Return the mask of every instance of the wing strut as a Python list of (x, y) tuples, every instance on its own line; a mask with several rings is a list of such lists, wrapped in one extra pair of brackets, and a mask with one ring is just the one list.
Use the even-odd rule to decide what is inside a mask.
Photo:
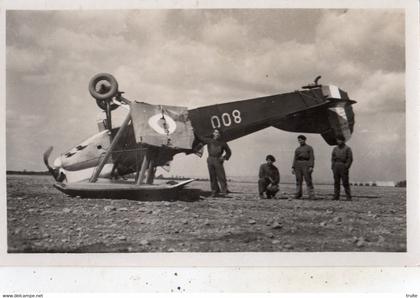
[(141, 167), (137, 172), (135, 180), (136, 180), (136, 184), (139, 185), (144, 184), (144, 180), (146, 177), (146, 183), (149, 184), (153, 184), (153, 182), (155, 175), (156, 168), (155, 165), (156, 153), (153, 149), (149, 147), (148, 149), (147, 147), (144, 153)]
[(101, 160), (99, 164), (93, 173), (92, 177), (88, 181), (92, 183), (96, 182), (98, 177), (106, 163), (111, 155), (113, 150), (117, 144), (123, 133), (128, 126), (128, 124), (131, 118), (131, 113), (128, 113), (125, 119), (111, 143), (103, 158)]
[(136, 176), (136, 184), (138, 185), (143, 184), (144, 178), (145, 178), (145, 174), (150, 162), (149, 154), (147, 148), (145, 152), (143, 155), (143, 159), (141, 167), (138, 172)]

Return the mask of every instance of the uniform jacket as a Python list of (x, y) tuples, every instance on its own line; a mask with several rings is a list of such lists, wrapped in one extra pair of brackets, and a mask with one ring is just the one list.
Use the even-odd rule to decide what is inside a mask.
[(259, 178), (271, 178), (273, 184), (278, 184), (280, 180), (280, 177), (279, 172), (276, 166), (272, 165), (269, 166), (269, 165), (265, 163), (261, 165), (259, 171)]
[(295, 151), (292, 168), (295, 168), (297, 162), (300, 161), (307, 161), (307, 165), (310, 167), (314, 167), (314, 155), (313, 148), (310, 146), (306, 144), (302, 146), (299, 146)]
[(343, 163), (347, 169), (349, 169), (353, 161), (353, 156), (352, 151), (350, 147), (346, 145), (342, 147), (337, 146), (333, 149), (332, 154), (331, 160), (333, 168), (336, 163)]
[(224, 157), (225, 161), (229, 159), (232, 153), (227, 143), (222, 140), (218, 140), (211, 138), (200, 138), (200, 140), (206, 144), (207, 144), (208, 152), (209, 156), (214, 157), (222, 157), (223, 153), (225, 153)]

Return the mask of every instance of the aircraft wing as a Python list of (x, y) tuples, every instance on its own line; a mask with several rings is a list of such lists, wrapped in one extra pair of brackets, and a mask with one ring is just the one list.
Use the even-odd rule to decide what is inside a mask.
[(145, 143), (154, 146), (164, 146), (176, 149), (191, 149), (194, 139), (194, 134), (192, 126), (188, 116), (188, 111), (185, 107), (161, 105), (155, 105), (139, 102), (133, 102), (130, 106), (132, 120), (135, 138), (137, 143)]

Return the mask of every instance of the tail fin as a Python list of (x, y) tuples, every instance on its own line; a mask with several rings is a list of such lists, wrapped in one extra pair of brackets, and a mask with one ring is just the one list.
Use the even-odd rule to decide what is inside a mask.
[(335, 106), (329, 107), (327, 113), (328, 113), (329, 129), (321, 134), (325, 141), (330, 145), (335, 145), (337, 136), (343, 136), (347, 142), (350, 139), (353, 132), (355, 120), (354, 119), (354, 114), (353, 110), (351, 106), (345, 102), (338, 102)]
[(317, 106), (305, 109), (296, 113), (291, 114), (277, 122), (273, 126), (280, 129), (293, 132), (312, 133), (316, 133), (321, 134), (325, 141), (330, 145), (336, 145), (336, 140), (337, 136), (344, 136), (346, 141), (350, 139), (353, 132), (355, 121), (355, 116), (351, 105), (357, 102), (350, 100), (346, 92), (334, 86), (322, 86), (323, 95), (328, 99), (325, 103)]

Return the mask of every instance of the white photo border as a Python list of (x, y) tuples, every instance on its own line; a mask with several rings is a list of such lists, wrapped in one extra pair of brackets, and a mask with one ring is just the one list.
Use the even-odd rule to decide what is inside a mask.
[[(256, 1), (213, 1), (209, 0), (203, 1), (188, 0), (176, 1), (113, 1), (109, 0), (95, 1), (70, 0), (64, 1), (9, 0), (3, 2), (1, 13), (1, 37), (0, 112), (1, 124), (0, 133), (0, 164), (3, 170), (0, 175), (0, 194), (2, 199), (0, 203), (0, 265), (12, 266), (110, 266), (181, 267), (197, 266), (204, 267), (224, 267), (239, 266), (243, 267), (302, 266), (415, 266), (420, 264), (420, 242), (419, 165), (420, 141), (418, 132), (420, 111), (419, 90), (419, 31), (418, 27), (419, 7), (415, 0), (405, 1), (371, 1), (348, 1), (278, 1), (274, 0)], [(6, 75), (5, 42), (5, 18), (6, 10), (23, 10), (32, 9), (36, 10), (79, 9), (156, 9), (159, 8), (165, 9), (174, 8), (301, 8), (354, 8), (373, 9), (377, 8), (398, 9), (405, 9), (406, 35), (406, 146), (407, 196), (407, 252), (402, 253), (356, 252), (325, 252), (297, 253), (267, 252), (253, 253), (248, 252), (234, 253), (119, 253), (53, 254), (7, 253), (6, 157), (5, 153), (6, 105), (5, 79)]]

